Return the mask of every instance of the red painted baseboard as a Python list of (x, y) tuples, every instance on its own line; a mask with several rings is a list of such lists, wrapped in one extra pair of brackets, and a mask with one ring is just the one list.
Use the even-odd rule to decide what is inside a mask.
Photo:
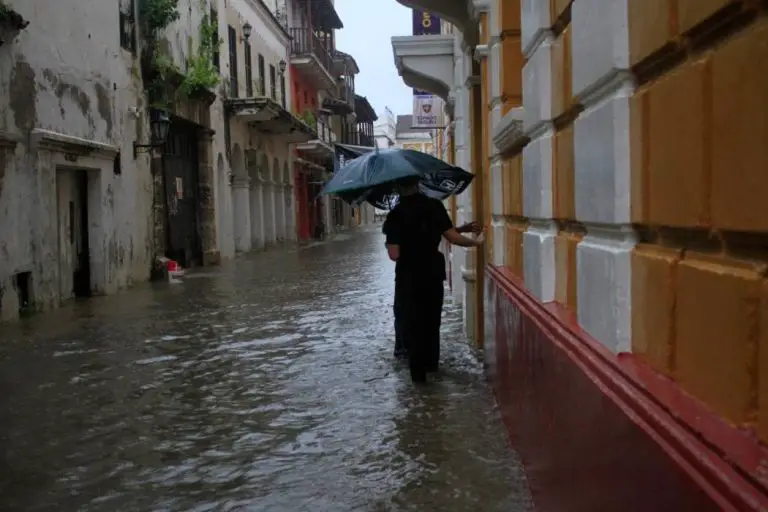
[(527, 292), (521, 282), (506, 269), (488, 266), (486, 276), (486, 363), (511, 441), (523, 459), (538, 512), (604, 512), (768, 511), (768, 486), (764, 467), (768, 467), (768, 451), (748, 432), (735, 429), (684, 392), (675, 383), (652, 370), (629, 354), (615, 355), (580, 329), (571, 313), (556, 303), (542, 304)]

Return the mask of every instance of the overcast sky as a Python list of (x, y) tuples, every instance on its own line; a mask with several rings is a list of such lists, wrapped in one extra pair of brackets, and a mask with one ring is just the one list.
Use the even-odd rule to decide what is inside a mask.
[(360, 74), (356, 77), (355, 92), (367, 98), (376, 111), (381, 116), (385, 107), (389, 107), (395, 115), (410, 114), (412, 109), (412, 90), (405, 86), (396, 69), (390, 40), (392, 36), (410, 35), (412, 31), (412, 11), (393, 0), (335, 0), (335, 6), (345, 28), (337, 32), (336, 46), (340, 50), (352, 55), (360, 68)]

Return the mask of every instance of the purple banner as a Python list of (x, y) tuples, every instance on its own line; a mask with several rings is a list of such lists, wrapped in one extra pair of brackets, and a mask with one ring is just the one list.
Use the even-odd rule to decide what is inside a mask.
[(440, 18), (429, 11), (414, 9), (412, 10), (413, 17), (413, 35), (436, 35), (441, 33), (441, 22)]

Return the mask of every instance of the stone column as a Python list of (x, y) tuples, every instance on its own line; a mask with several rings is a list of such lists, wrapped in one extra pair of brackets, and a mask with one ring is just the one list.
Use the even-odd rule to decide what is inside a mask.
[(285, 221), (285, 236), (286, 240), (296, 240), (297, 238), (295, 220), (294, 188), (290, 183), (284, 185), (284, 195)]
[(165, 256), (166, 248), (166, 198), (164, 192), (164, 182), (162, 158), (153, 151), (150, 163), (153, 185), (153, 227), (152, 231), (153, 235), (153, 246), (155, 258)]
[(251, 249), (257, 250), (263, 249), (265, 244), (264, 229), (263, 206), (264, 200), (263, 193), (264, 195), (263, 181), (259, 179), (252, 179), (250, 192), (251, 198), (250, 204), (251, 232)]
[(275, 190), (276, 184), (270, 180), (265, 180), (264, 185), (264, 190), (263, 194), (264, 200), (264, 229), (265, 245), (273, 245), (276, 239), (275, 232)]
[(233, 184), (235, 247), (236, 251), (241, 252), (246, 252), (251, 250), (250, 198), (250, 178), (246, 176), (235, 176)]
[(217, 239), (215, 192), (215, 180), (213, 156), (213, 132), (205, 129), (200, 131), (198, 138), (199, 192), (199, 205), (201, 212), (200, 219), (201, 239), (204, 265), (212, 265), (220, 263), (220, 253), (218, 248)]
[(286, 227), (285, 196), (285, 186), (281, 183), (277, 183), (274, 185), (275, 203), (275, 217), (276, 239), (277, 241), (282, 242), (286, 237)]

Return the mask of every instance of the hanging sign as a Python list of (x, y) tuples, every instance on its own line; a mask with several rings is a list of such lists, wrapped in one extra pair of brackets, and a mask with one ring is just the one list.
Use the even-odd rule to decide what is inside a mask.
[(412, 128), (435, 129), (443, 128), (445, 124), (444, 119), (443, 100), (435, 95), (420, 93), (421, 91), (414, 90), (413, 105)]
[(441, 34), (441, 21), (439, 17), (426, 10), (416, 9), (412, 9), (413, 23), (413, 31), (412, 35), (436, 35)]

